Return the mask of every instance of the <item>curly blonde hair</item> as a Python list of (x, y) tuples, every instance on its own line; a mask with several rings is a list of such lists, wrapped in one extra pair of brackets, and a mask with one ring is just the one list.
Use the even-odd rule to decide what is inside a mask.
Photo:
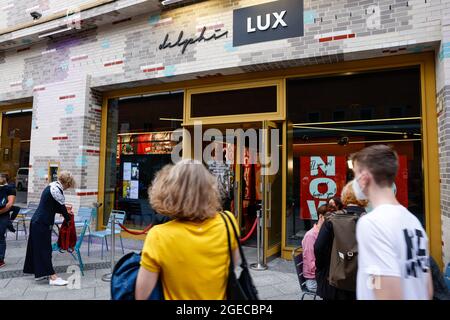
[(359, 200), (357, 199), (352, 186), (353, 182), (354, 181), (351, 181), (345, 185), (342, 191), (342, 201), (345, 206), (350, 205), (357, 205), (361, 207), (365, 207), (369, 204), (367, 200)]
[(175, 219), (192, 220), (198, 220), (202, 221), (212, 217), (221, 209), (220, 200), (220, 195), (216, 178), (199, 162), (194, 160), (184, 160), (174, 165), (167, 165), (157, 173), (148, 191), (150, 203), (155, 211)]
[(73, 176), (71, 172), (67, 171), (61, 171), (58, 175), (58, 181), (67, 189), (75, 187), (75, 181)]

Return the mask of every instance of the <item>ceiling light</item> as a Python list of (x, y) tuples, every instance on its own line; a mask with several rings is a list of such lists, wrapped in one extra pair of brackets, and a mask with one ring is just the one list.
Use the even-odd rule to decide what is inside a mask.
[(347, 164), (349, 169), (353, 170), (353, 161), (351, 160), (347, 160)]
[(183, 1), (184, 0), (164, 0), (160, 2), (164, 5), (169, 5)]
[(60, 33), (71, 30), (73, 28), (71, 27), (66, 27), (68, 28), (60, 29), (54, 31), (39, 35), (38, 37), (41, 38), (49, 36)]
[(32, 109), (20, 109), (22, 110), (17, 110), (4, 112), (5, 115), (8, 115), (21, 113), (32, 112)]
[(164, 121), (172, 121), (183, 122), (183, 119), (171, 118), (159, 118), (159, 120)]

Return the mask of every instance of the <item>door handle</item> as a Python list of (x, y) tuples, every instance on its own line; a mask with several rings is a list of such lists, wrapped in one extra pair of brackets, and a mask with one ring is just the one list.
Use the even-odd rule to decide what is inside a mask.
[(234, 214), (237, 218), (239, 215), (239, 207), (240, 205), (238, 200), (239, 198), (239, 193), (238, 195), (239, 190), (239, 186), (237, 181), (235, 180), (233, 184), (233, 189), (234, 197), (233, 195), (234, 201)]
[(271, 227), (271, 186), (270, 182), (267, 186), (267, 190), (266, 195), (267, 195), (266, 204), (266, 227), (269, 228)]

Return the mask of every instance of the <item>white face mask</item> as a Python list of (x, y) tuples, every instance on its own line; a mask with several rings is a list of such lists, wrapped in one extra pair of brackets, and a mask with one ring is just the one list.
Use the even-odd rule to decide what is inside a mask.
[(354, 179), (352, 184), (353, 190), (358, 201), (359, 200), (367, 200), (367, 196), (364, 193), (358, 182), (359, 177)]

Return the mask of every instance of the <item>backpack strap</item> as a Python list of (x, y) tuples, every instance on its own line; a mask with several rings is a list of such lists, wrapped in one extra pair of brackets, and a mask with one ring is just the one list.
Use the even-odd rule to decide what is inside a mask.
[(226, 211), (225, 213), (223, 213), (228, 219), (229, 220), (233, 230), (241, 258), (241, 267), (243, 268), (247, 268), (247, 263), (240, 240), (239, 235), (238, 237), (237, 231), (232, 220), (230, 216)]
[(226, 227), (227, 235), (228, 248), (230, 259), (230, 266), (231, 270), (234, 270), (234, 264), (232, 252), (231, 245), (230, 234), (228, 224), (221, 211), (220, 214), (220, 215), (224, 222)]

